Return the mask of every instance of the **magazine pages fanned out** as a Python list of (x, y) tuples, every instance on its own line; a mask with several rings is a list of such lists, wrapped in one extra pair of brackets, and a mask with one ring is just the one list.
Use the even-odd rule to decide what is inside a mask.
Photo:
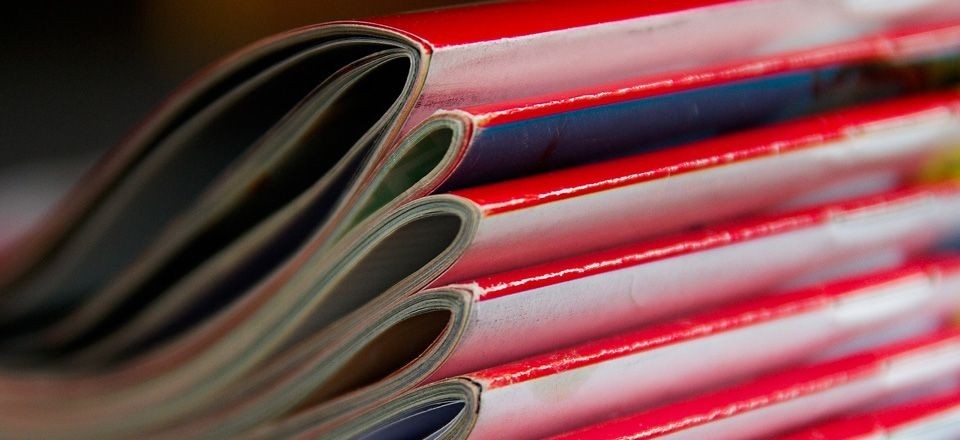
[[(960, 260), (955, 255), (914, 261), (898, 267), (790, 292), (757, 298), (682, 319), (596, 339), (585, 343), (436, 382), (414, 390), (386, 404), (372, 407), (367, 413), (333, 422), (312, 421), (310, 410), (278, 426), (260, 431), (262, 438), (296, 437), (378, 438), (377, 433), (417, 432), (417, 438), (538, 438), (593, 424), (620, 415), (659, 405), (762, 372), (785, 367), (820, 354), (829, 347), (833, 359), (867, 347), (913, 336), (941, 327), (960, 298)], [(890, 331), (896, 327), (912, 329), (905, 332)]]
[[(882, 255), (909, 255), (956, 232), (960, 210), (960, 189), (952, 184), (916, 188), (717, 228), (576, 258), (503, 275), (498, 281), (509, 280), (530, 291), (494, 291), (476, 300), (468, 286), (433, 290), (411, 296), (383, 296), (336, 324), (352, 329), (348, 339), (337, 339), (328, 332), (315, 333), (310, 320), (294, 321), (302, 326), (291, 330), (296, 345), (273, 359), (271, 366), (252, 372), (219, 399), (214, 408), (198, 411), (168, 429), (175, 435), (182, 432), (222, 434), (243, 428), (265, 414), (280, 415), (305, 403), (312, 404), (311, 421), (333, 422), (381, 401), (425, 379), (448, 358), (454, 371), (480, 359), (494, 361), (549, 347), (559, 342), (580, 340), (639, 322), (758, 291), (785, 279), (825, 268), (850, 257)], [(726, 280), (702, 280), (671, 287), (663, 263), (692, 272), (728, 273)], [(528, 332), (523, 344), (490, 344), (518, 331)], [(256, 323), (284, 327), (291, 319), (268, 322), (262, 313)], [(627, 279), (651, 282), (645, 291), (629, 283)], [(742, 265), (728, 265), (732, 255), (745, 258)], [(624, 302), (637, 305), (646, 300), (650, 307), (623, 307)], [(15, 407), (24, 408), (30, 400), (19, 399)], [(609, 321), (595, 318), (611, 312)], [(378, 362), (364, 362), (371, 353)], [(787, 247), (795, 252), (772, 252)], [(390, 352), (400, 346), (407, 352)], [(73, 413), (90, 411), (73, 407)], [(488, 326), (499, 320), (504, 326)], [(557, 282), (543, 286), (544, 279)]]
[[(540, 157), (500, 157), (501, 144), (481, 157), (480, 148), (450, 149), (472, 136), (462, 130), (429, 131), (405, 144), (398, 140), (436, 111), (520, 100), (523, 108), (544, 110), (541, 115), (584, 108), (614, 87), (613, 94), (595, 104), (607, 104), (699, 85), (662, 85), (670, 73), (687, 72), (681, 78), (704, 78), (708, 86), (761, 76), (794, 71), (801, 76), (768, 79), (768, 88), (785, 91), (772, 101), (781, 103), (810, 88), (801, 71), (872, 60), (937, 58), (958, 37), (946, 20), (960, 17), (960, 7), (949, 1), (928, 2), (910, 7), (873, 9), (869, 4), (789, 0), (756, 0), (732, 3), (707, 0), (627, 5), (611, 1), (582, 12), (577, 1), (556, 1), (478, 6), (356, 22), (326, 23), (269, 39), (218, 64), (188, 84), (83, 181), (50, 218), (1, 255), (0, 284), (3, 288), (0, 322), (7, 333), (22, 333), (57, 322), (70, 306), (81, 306), (81, 314), (99, 316), (107, 309), (133, 313), (178, 283), (204, 284), (193, 289), (233, 286), (224, 296), (232, 298), (259, 282), (305, 250), (322, 255), (368, 215), (431, 191), (453, 172), (463, 177), (507, 162), (521, 170), (536, 167)], [(102, 328), (89, 330), (57, 351), (70, 351), (112, 331), (110, 320)], [(940, 38), (909, 38), (909, 33), (929, 24)], [(705, 121), (705, 129), (720, 128), (738, 121)], [(783, 13), (797, 16), (789, 25), (774, 24)], [(803, 51), (832, 46), (819, 58)], [(798, 82), (795, 87), (770, 87), (784, 80)], [(551, 109), (541, 105), (556, 101), (561, 105)], [(577, 69), (564, 68), (577, 58)], [(780, 60), (766, 66), (763, 58)]]
[[(960, 93), (944, 92), (841, 111), (713, 139), (662, 151), (454, 192), (452, 196), (420, 199), (390, 216), (381, 224), (362, 230), (386, 232), (362, 236), (371, 250), (344, 249), (354, 252), (379, 252), (397, 259), (375, 264), (380, 284), (360, 286), (356, 277), (367, 278), (372, 266), (351, 261), (377, 261), (377, 255), (335, 259), (341, 266), (330, 269), (311, 261), (303, 270), (308, 275), (330, 270), (348, 277), (334, 283), (352, 285), (352, 293), (325, 294), (320, 282), (296, 294), (333, 301), (311, 319), (315, 331), (385, 291), (408, 292), (430, 283), (436, 286), (601, 249), (771, 206), (796, 205), (864, 191), (877, 192), (895, 186), (924, 164), (934, 162), (960, 145)], [(185, 327), (183, 316), (194, 316), (203, 294), (185, 282), (182, 288), (172, 289), (139, 317), (127, 317), (127, 323), (76, 356), (89, 362), (102, 362), (142, 349), (169, 333), (170, 321)], [(79, 314), (44, 333), (44, 340), (28, 339), (20, 343), (33, 347), (54, 341), (65, 341), (104, 320), (97, 313)], [(271, 295), (283, 286), (267, 285), (257, 295)], [(426, 267), (423, 273), (391, 289), (393, 284)], [(594, 208), (612, 204), (619, 208), (613, 212)], [(590, 237), (578, 240), (566, 240), (569, 236)]]
[[(703, 86), (681, 92), (668, 80), (644, 78), (631, 80), (632, 86), (607, 93), (577, 91), (564, 98), (553, 97), (543, 103), (488, 103), (484, 114), (464, 110), (438, 113), (409, 136), (380, 167), (382, 171), (358, 197), (371, 203), (352, 204), (358, 217), (334, 219), (328, 232), (338, 236), (378, 209), (390, 209), (435, 189), (437, 185), (483, 179), (468, 174), (478, 172), (487, 179), (525, 171), (522, 165), (510, 172), (510, 166), (533, 162), (546, 168), (602, 157), (607, 153), (651, 149), (661, 142), (670, 142), (743, 124), (762, 116), (768, 121), (896, 93), (939, 87), (960, 77), (960, 61), (947, 48), (960, 46), (960, 25), (942, 25), (889, 35), (876, 35), (846, 43), (738, 64), (697, 70), (682, 87)], [(112, 337), (136, 338), (143, 333), (124, 334), (131, 321), (155, 320), (165, 314), (165, 337), (187, 328), (273, 274), (269, 286), (280, 286), (298, 271), (317, 275), (324, 260), (337, 259), (329, 235), (316, 229), (328, 204), (321, 192), (312, 191), (222, 250), (209, 242), (221, 234), (243, 230), (244, 222), (217, 223), (223, 228), (206, 231), (203, 239), (169, 262), (176, 263), (156, 273), (141, 259), (129, 273), (70, 312), (41, 329), (31, 320), (33, 333), (41, 335), (14, 344), (39, 354), (81, 351)], [(735, 213), (760, 201), (732, 188), (732, 180), (725, 185), (737, 196), (707, 215), (695, 214), (697, 203), (675, 204), (649, 194), (642, 195), (645, 209), (663, 213), (662, 228), (680, 229), (692, 221), (706, 221)], [(471, 268), (465, 263), (446, 275), (447, 280), (497, 271), (549, 257), (554, 258), (585, 250), (581, 244), (571, 249), (543, 246), (512, 247), (512, 253), (536, 251), (539, 255), (501, 255), (494, 264)], [(914, 148), (942, 148), (953, 132), (932, 120), (901, 132), (908, 140), (887, 139), (906, 144), (881, 160), (908, 165)], [(901, 113), (891, 113), (893, 106), (872, 108), (838, 118), (874, 118), (878, 124), (912, 124), (906, 113), (948, 111), (950, 96), (897, 103), (905, 108)], [(864, 121), (807, 123), (789, 141), (804, 143), (814, 142), (816, 136), (854, 136), (854, 125), (863, 125), (861, 141), (890, 135)], [(776, 179), (785, 196), (810, 178), (798, 179), (804, 173), (827, 171), (823, 165), (807, 168), (787, 164), (795, 173), (790, 180)], [(629, 236), (592, 237), (589, 247), (598, 248), (631, 239), (630, 228), (619, 228)], [(883, 177), (832, 167), (837, 175), (849, 174), (848, 180)], [(174, 303), (192, 297), (192, 313), (157, 304)], [(737, 141), (755, 145), (762, 140), (746, 137), (727, 139), (728, 150)], [(618, 119), (634, 119), (645, 123), (621, 124), (633, 130), (608, 125)], [(697, 191), (723, 192), (720, 188), (684, 183)], [(880, 56), (883, 62), (835, 65)], [(499, 171), (481, 168), (484, 163), (497, 163)], [(785, 148), (769, 143), (767, 154)], [(750, 81), (732, 81), (749, 71)], [(510, 151), (524, 152), (525, 158), (512, 157)], [(662, 206), (673, 207), (674, 216), (669, 216)], [(685, 116), (689, 108), (696, 108), (695, 116)], [(520, 227), (513, 232), (522, 237), (526, 230)], [(207, 250), (216, 255), (203, 262)], [(603, 95), (603, 100), (579, 98)], [(768, 173), (781, 173), (765, 165)], [(521, 143), (525, 148), (507, 148)], [(774, 195), (772, 188), (762, 194)]]
[[(441, 331), (434, 346), (383, 380), (322, 402), (314, 399), (310, 419), (322, 425), (418, 383), (498, 364), (602, 336), (648, 322), (743, 297), (796, 280), (823, 278), (844, 271), (861, 271), (873, 265), (887, 265), (960, 234), (960, 187), (952, 184), (919, 187), (708, 228), (545, 263), (417, 293), (412, 296), (413, 305), (445, 294), (446, 301), (435, 301), (435, 311), (451, 319), (447, 328), (435, 327)], [(401, 308), (392, 309), (378, 301), (356, 312), (356, 318), (375, 322), (405, 311)], [(313, 327), (301, 328), (298, 339), (309, 341)], [(841, 263), (852, 260), (859, 264), (844, 268)], [(310, 343), (300, 342), (300, 350), (309, 350)], [(417, 375), (436, 370), (430, 377)], [(277, 389), (278, 396), (290, 392)]]
[[(956, 233), (960, 220), (960, 187), (949, 182), (912, 185), (917, 169), (940, 160), (960, 144), (960, 75), (960, 4), (947, 0), (906, 3), (890, 9), (867, 2), (788, 0), (621, 2), (602, 0), (587, 11), (572, 0), (545, 0), (476, 6), (308, 27), (262, 41), (212, 67), (186, 85), (104, 159), (45, 220), (0, 252), (0, 424), (10, 437), (228, 436), (305, 410), (312, 425), (336, 427), (346, 418), (432, 379), (486, 368), (736, 298), (857, 268), (832, 267), (852, 256), (872, 255), (887, 263), (913, 255)], [(704, 288), (707, 280), (657, 277), (657, 268), (672, 265), (673, 274), (694, 271), (726, 272), (729, 283)], [(527, 324), (564, 318), (549, 309), (569, 311), (569, 328), (548, 339)], [(496, 347), (488, 340), (519, 331), (531, 334), (522, 345)], [(601, 287), (605, 300), (569, 294), (571, 286)], [(732, 269), (721, 264), (733, 254), (756, 263)]]
[[(0, 385), (13, 399), (6, 404), (44, 417), (4, 419), (4, 426), (26, 432), (65, 433), (82, 427), (95, 432), (142, 432), (144, 428), (167, 429), (167, 419), (228, 433), (286, 413), (309, 401), (330, 421), (426, 379), (436, 370), (458, 373), (484, 367), (478, 360), (510, 360), (700, 306), (760, 291), (776, 283), (857, 255), (903, 255), (925, 248), (955, 232), (960, 220), (960, 194), (954, 184), (929, 185), (888, 194), (809, 208), (647, 242), (643, 238), (666, 231), (658, 215), (684, 213), (672, 227), (684, 227), (779, 203), (792, 209), (831, 194), (857, 194), (864, 179), (874, 183), (869, 192), (898, 185), (913, 169), (951, 150), (957, 144), (957, 93), (945, 92), (846, 110), (668, 150), (420, 199), (373, 223), (355, 245), (334, 247), (326, 266), (303, 262), (309, 273), (336, 274), (327, 278), (292, 276), (281, 285), (265, 284), (178, 339), (102, 373), (56, 377), (4, 374)], [(167, 320), (191, 314), (194, 303), (172, 296), (116, 335), (75, 354), (77, 365), (97, 365), (139, 351), (163, 334)], [(613, 234), (598, 237), (598, 242), (567, 240), (585, 247), (554, 249), (524, 257), (547, 262), (521, 271), (510, 265), (459, 272), (480, 275), (444, 289), (441, 282), (476, 252), (507, 256), (511, 247), (539, 248), (558, 240), (543, 233), (579, 233), (576, 227)], [(565, 304), (580, 315), (555, 339), (538, 337), (523, 324), (546, 318), (554, 306)], [(732, 281), (726, 286), (672, 285), (656, 277), (657, 270), (727, 273)], [(628, 319), (619, 305), (633, 290), (631, 276), (651, 282), (647, 294), (664, 307), (644, 308)], [(517, 331), (528, 332), (528, 343), (492, 352), (483, 332), (496, 339)], [(583, 283), (609, 287), (607, 301), (566, 295), (565, 291)], [(509, 317), (495, 311), (514, 303), (529, 311), (488, 327), (482, 322)], [(511, 224), (525, 232), (528, 241), (517, 241), (511, 229), (497, 228), (497, 219), (512, 216)], [(756, 265), (727, 266), (729, 255), (761, 256)], [(549, 212), (553, 228), (515, 219)], [(661, 299), (672, 290), (690, 293), (671, 303)], [(592, 205), (614, 202), (618, 210), (589, 210)], [(151, 408), (117, 420), (116, 411)], [(619, 241), (637, 244), (612, 250), (598, 250)], [(709, 204), (716, 210), (693, 209), (722, 196), (726, 202)], [(622, 318), (598, 320), (591, 317), (611, 312)], [(411, 295), (432, 282), (438, 288)], [(796, 252), (780, 252), (786, 244)]]
[[(467, 249), (447, 258), (458, 261), (449, 270), (437, 269), (407, 290), (421, 287), (424, 281), (438, 285), (600, 249), (739, 214), (792, 199), (812, 199), (810, 192), (835, 195), (859, 191), (879, 191), (897, 184), (916, 169), (960, 146), (960, 93), (944, 92), (855, 108), (695, 143), (690, 145), (557, 172), (454, 192), (464, 219), (479, 211), (479, 227), (458, 226), (459, 214), (424, 213), (416, 206), (431, 206), (431, 198), (414, 204), (401, 215), (425, 218), (410, 220), (422, 225), (389, 233), (395, 238), (372, 237), (378, 248), (397, 249), (412, 242), (420, 257), (402, 257), (406, 266), (391, 262), (392, 280), (400, 280), (445, 250), (458, 233), (471, 242)], [(171, 321), (185, 327), (183, 316), (197, 316), (197, 303), (205, 305), (216, 300), (202, 301), (203, 293), (186, 284), (171, 290), (140, 316), (130, 318), (79, 356), (104, 361), (145, 349), (154, 340), (169, 336)], [(104, 321), (102, 314), (80, 312), (45, 333), (43, 339), (32, 338), (20, 343), (32, 347), (65, 342)], [(326, 313), (327, 320), (313, 319), (316, 329), (390, 286), (387, 282), (353, 295), (354, 305)], [(343, 265), (345, 273), (363, 273), (368, 267)], [(322, 289), (311, 289), (303, 295), (321, 295)], [(618, 209), (592, 209), (610, 203)], [(432, 237), (413, 236), (414, 228)], [(262, 295), (272, 295), (273, 289), (260, 289)], [(320, 273), (315, 264), (308, 271)]]

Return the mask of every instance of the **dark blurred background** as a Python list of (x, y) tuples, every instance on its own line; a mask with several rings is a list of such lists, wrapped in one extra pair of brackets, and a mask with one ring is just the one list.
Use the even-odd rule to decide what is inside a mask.
[(0, 18), (0, 132), (0, 173), (23, 164), (64, 160), (88, 160), (114, 144), (165, 95), (191, 74), (216, 59), (259, 38), (291, 28), (328, 20), (371, 16), (465, 2), (461, 0), (381, 0), (373, 1), (311, 0), (259, 1), (243, 0), (151, 0), (147, 1), (13, 2), (14, 6), (6, 6)]
[(180, 83), (209, 63), (255, 40), (288, 29), (323, 21), (381, 15), (460, 3), (466, 0), (211, 0), (207, 1), (173, 0), (54, 2), (41, 0), (33, 2), (8, 2), (0, 14), (0, 252), (43, 217), (100, 155), (122, 139), (130, 129)]

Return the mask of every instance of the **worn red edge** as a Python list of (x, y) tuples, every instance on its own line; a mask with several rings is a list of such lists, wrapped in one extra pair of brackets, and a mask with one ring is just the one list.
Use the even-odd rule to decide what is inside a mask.
[(511, 38), (603, 23), (681, 12), (687, 10), (731, 3), (731, 0), (682, 0), (627, 2), (616, 0), (601, 0), (592, 2), (588, 8), (579, 0), (528, 1), (491, 3), (422, 11), (375, 18), (366, 20), (380, 25), (403, 30), (418, 36), (436, 48)]
[(566, 169), (454, 191), (453, 194), (472, 200), (487, 215), (494, 215), (636, 184), (768, 156), (775, 156), (797, 150), (816, 147), (825, 143), (842, 138), (856, 132), (856, 128), (891, 120), (922, 117), (929, 111), (947, 111), (960, 112), (960, 90), (916, 96), (842, 110), (706, 140), (679, 147)]
[(616, 438), (626, 436), (637, 439), (650, 438), (663, 435), (719, 420), (838, 387), (883, 373), (886, 363), (896, 358), (936, 350), (941, 347), (960, 343), (960, 329), (953, 327), (901, 343), (847, 357), (834, 361), (795, 369), (766, 376), (754, 381), (678, 403), (623, 417), (557, 436), (556, 439), (591, 437), (601, 435), (606, 438)]
[(942, 255), (922, 258), (904, 264), (896, 268), (812, 287), (785, 294), (756, 298), (727, 307), (700, 314), (694, 317), (654, 326), (587, 343), (567, 349), (480, 371), (470, 376), (488, 382), (488, 388), (496, 388), (555, 374), (654, 349), (739, 328), (827, 307), (841, 297), (859, 294), (862, 290), (901, 281), (917, 276), (957, 276), (960, 272), (960, 255)]
[(886, 205), (906, 204), (933, 196), (960, 196), (960, 183), (947, 182), (905, 188), (882, 194), (802, 210), (786, 214), (757, 216), (749, 219), (732, 221), (716, 226), (636, 243), (479, 278), (469, 284), (475, 284), (480, 292), (479, 301), (489, 300), (537, 288), (664, 259), (801, 229), (827, 223), (836, 216), (864, 210), (882, 208)]
[(784, 438), (786, 440), (845, 438), (850, 438), (881, 434), (922, 422), (939, 416), (949, 412), (960, 410), (960, 389), (955, 389), (945, 394), (939, 394), (887, 408), (874, 412), (857, 415), (829, 421), (820, 425), (800, 430)]
[(631, 78), (613, 83), (558, 92), (547, 95), (530, 97), (469, 107), (462, 110), (472, 114), (478, 123), (487, 126), (502, 124), (600, 106), (630, 101), (654, 96), (794, 71), (878, 59), (892, 59), (936, 53), (956, 48), (960, 42), (960, 22), (918, 28), (900, 29), (845, 42), (813, 48), (751, 58), (723, 64)]

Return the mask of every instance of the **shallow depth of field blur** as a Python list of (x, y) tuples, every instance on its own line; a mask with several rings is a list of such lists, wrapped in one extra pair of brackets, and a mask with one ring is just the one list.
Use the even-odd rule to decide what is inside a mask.
[(178, 84), (209, 63), (257, 39), (288, 29), (324, 21), (378, 15), (461, 3), (465, 0), (375, 0), (371, 1), (309, 0), (153, 0), (149, 1), (17, 2), (0, 14), (0, 247), (44, 212), (98, 156), (118, 141)]

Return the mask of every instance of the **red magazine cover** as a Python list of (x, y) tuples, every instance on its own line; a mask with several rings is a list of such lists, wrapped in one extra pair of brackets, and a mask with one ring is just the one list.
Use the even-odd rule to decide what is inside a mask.
[[(464, 291), (471, 302), (469, 321), (456, 348), (434, 377), (441, 377), (485, 367), (619, 331), (649, 321), (677, 315), (744, 297), (808, 277), (829, 277), (869, 268), (871, 264), (889, 264), (929, 247), (957, 233), (959, 187), (952, 185), (937, 187), (921, 187), (813, 207), (787, 213), (756, 217), (673, 235), (483, 277), (436, 290)], [(519, 333), (525, 336), (506, 345), (501, 342)]]
[[(456, 191), (449, 193), (482, 215), (471, 245), (453, 266), (432, 284), (448, 283), (619, 244), (772, 207), (814, 202), (894, 188), (926, 164), (939, 160), (956, 146), (960, 132), (956, 121), (960, 116), (960, 95), (951, 91), (856, 107), (713, 138), (670, 149)], [(824, 195), (818, 199), (811, 192)], [(601, 209), (613, 205), (616, 209)]]
[(754, 438), (774, 436), (796, 427), (837, 414), (849, 413), (859, 407), (915, 389), (955, 381), (960, 369), (960, 333), (954, 328), (876, 350), (852, 355), (835, 361), (783, 371), (751, 382), (675, 404), (653, 409), (554, 437), (558, 439), (615, 438), (645, 439), (650, 438), (692, 439), (707, 438)]
[[(489, 278), (488, 290), (475, 297), (469, 285), (374, 301), (332, 325), (333, 332), (318, 332), (310, 321), (282, 315), (274, 322), (267, 320), (274, 311), (251, 297), (231, 314), (222, 314), (175, 345), (142, 356), (126, 368), (107, 374), (84, 377), (3, 377), (0, 386), (12, 397), (9, 420), (3, 419), (4, 426), (30, 431), (47, 429), (51, 419), (91, 423), (133, 403), (149, 408), (191, 397), (205, 387), (222, 386), (217, 405), (192, 409), (176, 426), (206, 433), (240, 428), (272, 410), (283, 414), (308, 400), (316, 404), (322, 419), (332, 420), (383, 400), (426, 379), (451, 354), (450, 368), (463, 370), (478, 361), (490, 363), (594, 337), (658, 317), (664, 317), (754, 293), (815, 269), (834, 269), (861, 256), (878, 254), (898, 258), (932, 245), (956, 229), (960, 189), (955, 183), (922, 186), (788, 213), (750, 219), (598, 253)], [(253, 340), (264, 325), (290, 332), (271, 346)], [(251, 349), (258, 355), (273, 353), (270, 363), (254, 370), (243, 370)], [(208, 377), (212, 372), (235, 374), (244, 372), (242, 386), (227, 387), (229, 376)], [(45, 419), (21, 418), (26, 413), (61, 411)], [(390, 352), (399, 346), (414, 351), (397, 355)], [(511, 309), (506, 313), (497, 310), (501, 305)], [(296, 309), (308, 318), (310, 310)], [(137, 390), (130, 398), (122, 392)], [(423, 321), (417, 317), (442, 318)], [(98, 404), (83, 405), (94, 398)]]
[[(423, 421), (422, 416), (405, 417), (422, 411), (426, 414), (455, 401), (460, 410), (441, 423), (432, 424), (438, 431), (424, 437), (447, 435), (452, 431), (471, 438), (540, 438), (681, 398), (777, 368), (789, 367), (806, 358), (833, 358), (895, 339), (913, 336), (941, 327), (960, 300), (960, 259), (954, 255), (913, 261), (898, 267), (790, 292), (749, 300), (637, 330), (633, 330), (448, 379), (412, 391), (390, 404), (372, 407), (369, 414), (354, 416), (340, 425), (313, 418), (318, 412), (305, 412), (265, 436), (295, 434), (310, 437), (329, 435), (362, 437), (381, 429), (402, 432)], [(442, 392), (465, 388), (472, 390), (455, 398)], [(498, 338), (499, 344), (508, 345), (520, 338)]]
[[(20, 398), (17, 405), (57, 408), (60, 404), (43, 391), (66, 385), (77, 398), (73, 406), (106, 390), (136, 390), (139, 405), (149, 406), (165, 401), (173, 391), (186, 396), (201, 383), (211, 387), (208, 372), (243, 374), (244, 388), (229, 388), (225, 375), (219, 385), (231, 398), (205, 412), (195, 408), (190, 417), (225, 423), (216, 413), (238, 423), (248, 423), (261, 413), (261, 404), (289, 410), (316, 390), (315, 401), (337, 400), (326, 407), (339, 415), (422, 381), (458, 343), (463, 347), (454, 353), (446, 367), (461, 372), (583, 340), (648, 320), (668, 316), (758, 291), (810, 271), (837, 266), (861, 256), (900, 257), (936, 243), (956, 230), (960, 194), (954, 183), (925, 186), (737, 222), (564, 261), (479, 280), (487, 290), (476, 294), (469, 285), (409, 297), (410, 290), (400, 288), (363, 307), (364, 300), (383, 293), (378, 284), (343, 282), (343, 290), (330, 290), (340, 307), (360, 307), (343, 319), (300, 305), (287, 289), (278, 296), (266, 289), (248, 297), (162, 350), (153, 351), (111, 374), (74, 379), (6, 380), (5, 386)], [(352, 362), (384, 345), (378, 337), (400, 328), (400, 337), (413, 338), (403, 326), (430, 315), (433, 320), (425, 328), (423, 345), (411, 344), (405, 363)], [(389, 270), (402, 277), (424, 260), (396, 259), (395, 254), (371, 252), (373, 260), (356, 264), (351, 258), (365, 258), (364, 253), (337, 261), (361, 268), (376, 267), (382, 276)], [(919, 100), (921, 120), (938, 122), (955, 114), (942, 100)], [(366, 387), (364, 381), (346, 381), (331, 387), (344, 371), (377, 371), (394, 379), (375, 383), (386, 388)], [(270, 352), (274, 367), (244, 370), (252, 365), (238, 362), (255, 347), (259, 356)], [(114, 412), (113, 406), (103, 404), (86, 408), (71, 407), (91, 422)], [(633, 294), (646, 291), (654, 308), (633, 309)], [(491, 342), (525, 333), (524, 344), (502, 345), (499, 352)], [(633, 279), (647, 280), (649, 290), (633, 289)], [(683, 293), (667, 303), (657, 292)], [(436, 234), (436, 228), (425, 228), (415, 241)], [(588, 295), (598, 291), (609, 295), (604, 302)], [(824, 118), (811, 124), (839, 122), (845, 118)], [(204, 363), (182, 363), (201, 353)], [(264, 326), (278, 331), (261, 336)], [(128, 405), (122, 396), (112, 405)], [(497, 312), (498, 306), (510, 309), (510, 313)], [(225, 402), (236, 402), (237, 410)]]
[[(639, 408), (724, 384), (804, 359), (820, 361), (937, 324), (952, 303), (954, 259), (914, 260), (955, 239), (960, 229), (960, 184), (923, 170), (952, 167), (960, 137), (960, 3), (949, 0), (887, 2), (818, 0), (671, 0), (651, 2), (528, 0), (314, 25), (263, 40), (226, 58), (183, 86), (101, 161), (47, 217), (0, 247), (0, 438), (198, 438), (293, 434), (398, 436), (549, 435)], [(581, 384), (580, 372), (650, 355), (643, 349), (691, 351), (651, 362), (679, 375), (660, 395), (645, 394), (618, 410), (561, 392)], [(700, 343), (709, 340), (731, 375), (683, 373), (682, 367), (698, 367)], [(531, 387), (556, 401), (556, 415), (509, 393)], [(774, 410), (769, 429), (795, 429), (815, 420), (800, 412), (795, 420)], [(802, 286), (826, 282), (799, 303), (777, 303)], [(821, 324), (796, 337), (788, 324), (801, 315)], [(614, 396), (630, 388), (614, 381), (617, 369), (600, 380)], [(838, 296), (868, 294), (877, 301), (845, 303)], [(651, 384), (662, 383), (633, 364), (626, 366)], [(871, 273), (841, 288), (833, 279)], [(710, 426), (739, 426), (735, 415)], [(721, 322), (714, 307), (736, 314)], [(786, 295), (753, 303), (759, 294)]]
[[(960, 93), (943, 92), (853, 108), (702, 141), (671, 149), (456, 191), (440, 199), (456, 203), (464, 219), (477, 225), (444, 228), (445, 234), (462, 236), (446, 239), (437, 227), (431, 235), (412, 238), (421, 242), (435, 241), (428, 248), (448, 253), (446, 240), (466, 242), (463, 250), (430, 264), (451, 267), (445, 271), (435, 268), (420, 286), (405, 286), (400, 290), (416, 290), (426, 281), (438, 286), (615, 246), (770, 207), (791, 208), (895, 188), (911, 178), (920, 167), (938, 161), (960, 141)], [(166, 322), (190, 312), (199, 298), (216, 293), (216, 278), (199, 271), (191, 288), (171, 289), (150, 313), (143, 313), (87, 351), (87, 356), (102, 356), (133, 347), (162, 331)], [(63, 319), (59, 325), (43, 333), (42, 344), (66, 343), (110, 316), (111, 309), (101, 306), (116, 298), (105, 297)], [(425, 224), (449, 214), (438, 211), (410, 221)], [(427, 262), (435, 256), (428, 254), (410, 260), (410, 272), (418, 270), (417, 261)], [(353, 293), (359, 303), (382, 292)], [(411, 206), (429, 206), (435, 198), (427, 198)], [(271, 295), (274, 291), (260, 288), (258, 295)], [(409, 274), (399, 272), (397, 280)]]
[(950, 439), (960, 437), (960, 390), (954, 389), (946, 393), (936, 393), (932, 396), (915, 397), (884, 408), (818, 424), (801, 430), (784, 438), (785, 440), (856, 439), (881, 438), (894, 440), (909, 439)]
[[(146, 303), (199, 264), (210, 277), (218, 273), (212, 260), (225, 253), (234, 255), (231, 264), (264, 275), (298, 249), (291, 244), (313, 240), (322, 251), (385, 201), (356, 199), (371, 191), (391, 193), (393, 188), (376, 186), (396, 164), (425, 159), (422, 154), (391, 156), (400, 136), (434, 112), (540, 96), (535, 113), (550, 113), (551, 100), (564, 96), (569, 108), (584, 108), (597, 93), (606, 97), (591, 104), (609, 103), (645, 93), (643, 83), (669, 90), (688, 88), (643, 81), (634, 92), (622, 93), (623, 82), (646, 77), (673, 82), (671, 72), (713, 83), (709, 76), (736, 78), (858, 60), (891, 61), (920, 54), (936, 55), (957, 38), (955, 26), (943, 23), (960, 15), (960, 9), (947, 0), (889, 9), (825, 1), (769, 0), (722, 2), (713, 0), (624, 4), (609, 1), (583, 11), (570, 0), (551, 0), (465, 7), (378, 19), (317, 25), (267, 39), (220, 62), (189, 82), (97, 167), (49, 218), (0, 255), (0, 285), (5, 287), (0, 323), (11, 329), (36, 326), (35, 318), (53, 309), (85, 303), (90, 292), (109, 292), (109, 297), (145, 292), (129, 303)], [(490, 143), (485, 159), (466, 157), (465, 170), (536, 164), (539, 154), (519, 161), (512, 143)], [(712, 111), (720, 117), (759, 107), (759, 98)], [(798, 90), (775, 81), (770, 94), (784, 97)], [(448, 32), (478, 23), (497, 23), (481, 30)], [(414, 193), (438, 182), (406, 182)], [(568, 127), (601, 126), (582, 118)], [(797, 17), (788, 24), (771, 25), (782, 15)], [(801, 79), (809, 94), (822, 84)], [(698, 66), (724, 66), (705, 76)], [(250, 262), (276, 254), (271, 264)], [(247, 288), (261, 278), (250, 274)]]
[[(256, 396), (272, 403), (293, 402), (307, 389), (324, 390), (313, 396), (312, 420), (330, 423), (421, 383), (504, 363), (623, 331), (639, 325), (758, 294), (791, 282), (803, 284), (894, 264), (957, 234), (960, 211), (960, 187), (952, 183), (917, 187), (784, 213), (751, 218), (537, 265), (411, 295), (401, 293), (380, 297), (332, 325), (350, 338), (334, 339), (335, 333), (318, 332), (309, 320), (289, 336), (298, 346), (273, 360), (274, 366), (250, 375), (240, 396)], [(236, 397), (241, 404), (219, 415), (225, 419), (203, 418), (210, 430), (223, 420), (241, 420), (259, 406), (246, 404), (253, 399)], [(373, 353), (380, 353), (379, 362), (363, 362)], [(395, 354), (397, 347), (406, 347), (402, 354)], [(276, 325), (290, 325), (290, 318)]]

